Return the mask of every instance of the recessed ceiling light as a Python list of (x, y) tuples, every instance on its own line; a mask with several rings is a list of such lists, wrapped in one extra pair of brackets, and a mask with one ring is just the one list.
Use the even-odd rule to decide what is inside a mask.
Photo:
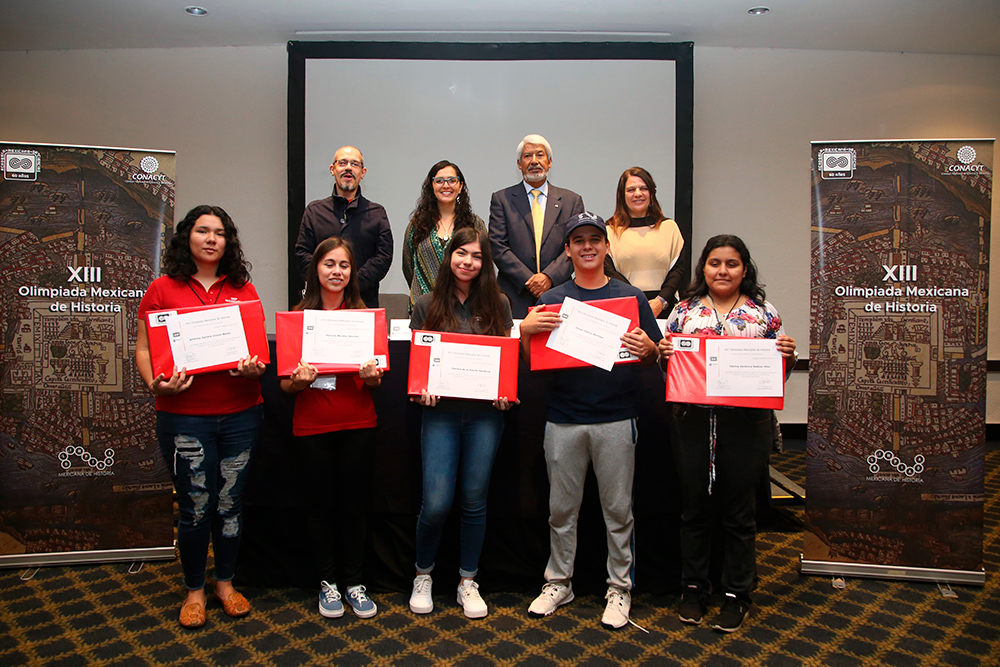
[(204, 16), (208, 15), (208, 10), (202, 7), (198, 6), (189, 6), (184, 9), (189, 14), (195, 16)]
[(770, 8), (763, 6), (759, 6), (757, 7), (753, 7), (747, 10), (747, 14), (758, 16), (766, 14), (770, 12)]

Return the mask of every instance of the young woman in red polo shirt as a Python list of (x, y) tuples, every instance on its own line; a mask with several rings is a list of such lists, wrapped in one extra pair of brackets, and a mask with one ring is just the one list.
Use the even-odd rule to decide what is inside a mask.
[[(323, 617), (334, 618), (343, 616), (344, 608), (338, 583), (343, 584), (348, 604), (359, 618), (369, 618), (377, 614), (377, 606), (368, 596), (362, 583), (368, 497), (364, 491), (369, 488), (375, 441), (376, 414), (369, 389), (380, 385), (383, 372), (372, 359), (361, 366), (360, 373), (319, 377), (316, 367), (301, 361), (290, 377), (280, 381), (283, 391), (297, 394), (292, 426), (302, 455), (308, 501), (308, 532), (320, 570), (319, 612)], [(351, 243), (340, 237), (330, 237), (317, 246), (307, 272), (305, 295), (295, 310), (331, 310), (364, 308)], [(333, 474), (354, 480), (342, 493), (330, 480)]]
[(168, 379), (162, 373), (154, 377), (148, 341), (146, 316), (149, 311), (232, 302), (260, 300), (249, 279), (249, 263), (244, 259), (235, 226), (229, 215), (219, 207), (203, 205), (192, 209), (177, 226), (163, 262), (166, 275), (153, 281), (140, 303), (136, 356), (138, 371), (152, 394), (156, 395), (157, 433), (161, 452), (172, 474), (179, 510), (177, 540), (187, 593), (178, 618), (183, 627), (199, 627), (205, 624), (205, 574), (209, 541), (214, 545), (216, 594), (228, 615), (236, 617), (249, 614), (249, 602), (231, 586), (241, 532), (241, 504), (251, 452), (257, 440), (262, 417), (260, 378), (265, 366), (255, 356), (240, 361), (237, 370), (189, 376), (184, 369), (175, 368)]

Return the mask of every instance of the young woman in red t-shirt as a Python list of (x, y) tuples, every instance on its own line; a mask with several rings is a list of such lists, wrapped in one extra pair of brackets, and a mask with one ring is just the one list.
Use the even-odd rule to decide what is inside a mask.
[(172, 475), (179, 511), (177, 542), (187, 593), (180, 612), (180, 624), (187, 628), (205, 625), (205, 574), (209, 541), (213, 543), (215, 562), (215, 592), (228, 615), (236, 617), (250, 613), (249, 602), (231, 586), (242, 526), (241, 504), (251, 452), (259, 434), (262, 417), (260, 378), (265, 366), (254, 357), (241, 360), (236, 370), (202, 374), (196, 378), (175, 367), (170, 377), (153, 374), (146, 321), (149, 311), (232, 302), (258, 300), (232, 219), (219, 207), (203, 205), (192, 209), (177, 226), (163, 261), (166, 275), (153, 281), (140, 303), (136, 357), (139, 372), (150, 392), (156, 396), (157, 432), (161, 452)]
[[(280, 381), (283, 391), (297, 394), (292, 426), (302, 458), (309, 505), (308, 532), (320, 571), (319, 611), (324, 617), (335, 618), (343, 615), (344, 609), (338, 582), (344, 586), (348, 603), (359, 618), (370, 618), (378, 612), (362, 583), (369, 482), (374, 454), (376, 415), (369, 389), (379, 386), (383, 372), (373, 359), (362, 365), (359, 373), (319, 377), (316, 367), (300, 361), (290, 377)], [(351, 243), (340, 237), (330, 237), (317, 246), (307, 272), (305, 295), (295, 310), (331, 310), (364, 308)], [(350, 481), (341, 494), (330, 481), (332, 474)]]

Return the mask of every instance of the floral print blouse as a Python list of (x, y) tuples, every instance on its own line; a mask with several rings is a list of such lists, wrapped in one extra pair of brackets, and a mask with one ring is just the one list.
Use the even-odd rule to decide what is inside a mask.
[(728, 314), (717, 312), (709, 298), (696, 296), (678, 303), (673, 310), (667, 320), (666, 329), (668, 333), (683, 334), (708, 334), (773, 339), (784, 333), (780, 316), (774, 306), (765, 300), (763, 307), (748, 297), (737, 303)]

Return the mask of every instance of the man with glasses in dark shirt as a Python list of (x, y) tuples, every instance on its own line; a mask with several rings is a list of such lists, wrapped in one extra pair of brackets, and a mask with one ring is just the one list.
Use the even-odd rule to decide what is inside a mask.
[(380, 280), (388, 273), (392, 259), (393, 243), (390, 225), (384, 207), (365, 198), (361, 193), (360, 183), (367, 171), (360, 150), (352, 146), (344, 146), (337, 151), (330, 166), (330, 171), (335, 181), (333, 195), (310, 203), (304, 212), (295, 249), (295, 257), (300, 273), (304, 278), (316, 246), (329, 237), (340, 236), (349, 240), (353, 247), (363, 302), (370, 308), (378, 307), (378, 292)]

